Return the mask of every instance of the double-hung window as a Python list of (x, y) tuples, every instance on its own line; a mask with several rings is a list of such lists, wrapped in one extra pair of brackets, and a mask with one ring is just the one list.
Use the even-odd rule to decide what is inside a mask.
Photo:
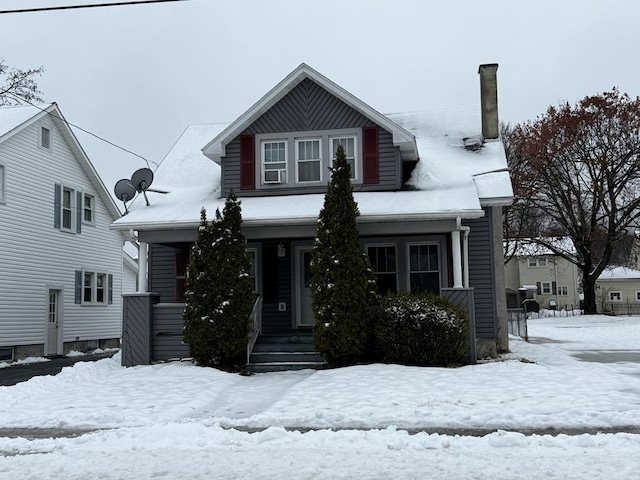
[(347, 163), (350, 165), (351, 177), (352, 180), (357, 178), (356, 170), (357, 160), (356, 162), (357, 154), (357, 147), (356, 136), (341, 136), (339, 137), (331, 137), (330, 141), (332, 154), (332, 165), (335, 160), (337, 151), (340, 144), (343, 148), (346, 156)]
[(83, 275), (83, 286), (82, 303), (89, 304), (107, 304), (107, 274), (85, 271)]
[(5, 203), (6, 201), (6, 166), (2, 163), (0, 163), (0, 204)]
[(61, 228), (65, 230), (73, 230), (73, 223), (74, 217), (73, 213), (75, 206), (74, 202), (75, 198), (74, 190), (63, 186), (62, 191), (61, 214)]
[(296, 139), (296, 156), (297, 182), (316, 182), (321, 181), (321, 143), (320, 139)]
[(427, 244), (411, 244), (408, 246), (409, 250), (409, 275), (410, 291), (427, 292), (440, 294), (440, 275), (439, 246), (435, 243)]
[(95, 197), (88, 194), (83, 194), (83, 222), (92, 224), (95, 223)]
[(377, 282), (379, 293), (383, 295), (397, 292), (397, 269), (396, 262), (397, 258), (395, 245), (373, 245), (367, 247), (367, 253), (373, 270), (377, 278)]
[(542, 282), (541, 283), (541, 293), (544, 294), (552, 294), (552, 282), (548, 281), (544, 281)]
[(558, 289), (558, 295), (563, 296), (568, 296), (568, 286), (559, 286)]
[(621, 302), (622, 300), (622, 296), (620, 291), (613, 291), (609, 292), (609, 301), (612, 302)]
[(263, 177), (263, 184), (276, 184), (287, 183), (287, 141), (262, 141)]

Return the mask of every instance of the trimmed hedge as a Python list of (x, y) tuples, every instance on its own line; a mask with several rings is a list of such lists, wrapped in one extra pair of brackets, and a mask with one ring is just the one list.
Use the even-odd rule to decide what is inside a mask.
[(446, 299), (432, 294), (412, 293), (403, 293), (386, 296), (383, 300), (381, 307), (381, 317), (375, 328), (376, 344), (385, 362), (410, 365), (429, 366), (445, 366), (459, 362), (468, 350), (469, 340), (469, 329), (466, 312)]

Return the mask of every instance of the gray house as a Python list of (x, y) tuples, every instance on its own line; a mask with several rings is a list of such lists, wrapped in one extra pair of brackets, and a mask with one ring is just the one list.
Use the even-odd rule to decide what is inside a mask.
[[(256, 350), (266, 339), (286, 345), (306, 336), (314, 322), (308, 280), (311, 250), (328, 180), (328, 170), (338, 145), (343, 145), (352, 168), (354, 196), (360, 209), (359, 226), (362, 248), (369, 256), (383, 292), (412, 290), (430, 291), (451, 297), (468, 309), (475, 324), (472, 336), (480, 357), (508, 347), (502, 259), (502, 230), (501, 207), (511, 202), (512, 192), (503, 145), (498, 138), (496, 64), (480, 66), (482, 107), (387, 115), (382, 114), (303, 63), (231, 124), (190, 125), (155, 172), (154, 186), (169, 194), (148, 193), (150, 205), (136, 201), (128, 214), (111, 225), (116, 230), (135, 231), (142, 248), (148, 250), (148, 287), (142, 277), (140, 294), (125, 297), (124, 348), (123, 363), (131, 365), (188, 356), (188, 349), (181, 341), (185, 273), (191, 244), (195, 241), (202, 206), (211, 214), (222, 205), (231, 188), (242, 201), (243, 225), (252, 258), (256, 292), (261, 296), (255, 312), (258, 343), (249, 345), (249, 363), (276, 362), (275, 357), (261, 357)], [(306, 358), (301, 347), (282, 356), (292, 366)]]

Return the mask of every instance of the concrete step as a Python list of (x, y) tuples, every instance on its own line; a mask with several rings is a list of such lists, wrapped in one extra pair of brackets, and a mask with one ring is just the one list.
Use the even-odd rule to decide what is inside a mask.
[(280, 363), (303, 362), (323, 362), (322, 358), (316, 351), (306, 352), (295, 351), (291, 352), (284, 352), (280, 351), (276, 352), (257, 352), (253, 351), (249, 358), (249, 363)]
[(326, 363), (322, 362), (279, 362), (275, 363), (250, 363), (246, 365), (245, 369), (250, 372), (260, 373), (284, 371), (310, 369), (322, 369), (326, 368)]

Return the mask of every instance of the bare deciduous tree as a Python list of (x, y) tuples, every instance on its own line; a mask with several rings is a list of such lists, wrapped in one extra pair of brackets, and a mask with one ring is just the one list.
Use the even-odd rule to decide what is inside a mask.
[(3, 59), (0, 59), (0, 106), (5, 106), (18, 105), (23, 103), (38, 102), (42, 102), (42, 92), (39, 91), (36, 78), (43, 73), (43, 66), (36, 69), (21, 69), (10, 67), (5, 64)]
[[(627, 242), (631, 233), (637, 229), (640, 212), (640, 98), (633, 99), (615, 89), (599, 95), (586, 97), (575, 105), (565, 103), (548, 109), (546, 113), (535, 120), (503, 129), (505, 144), (514, 182), (516, 200), (513, 207), (505, 212), (505, 233), (514, 237), (523, 236), (536, 237), (535, 241), (575, 264), (581, 270), (585, 313), (596, 313), (595, 282), (610, 261), (615, 251)], [(574, 248), (562, 248), (563, 243), (552, 240), (560, 236), (567, 236), (572, 240)]]

